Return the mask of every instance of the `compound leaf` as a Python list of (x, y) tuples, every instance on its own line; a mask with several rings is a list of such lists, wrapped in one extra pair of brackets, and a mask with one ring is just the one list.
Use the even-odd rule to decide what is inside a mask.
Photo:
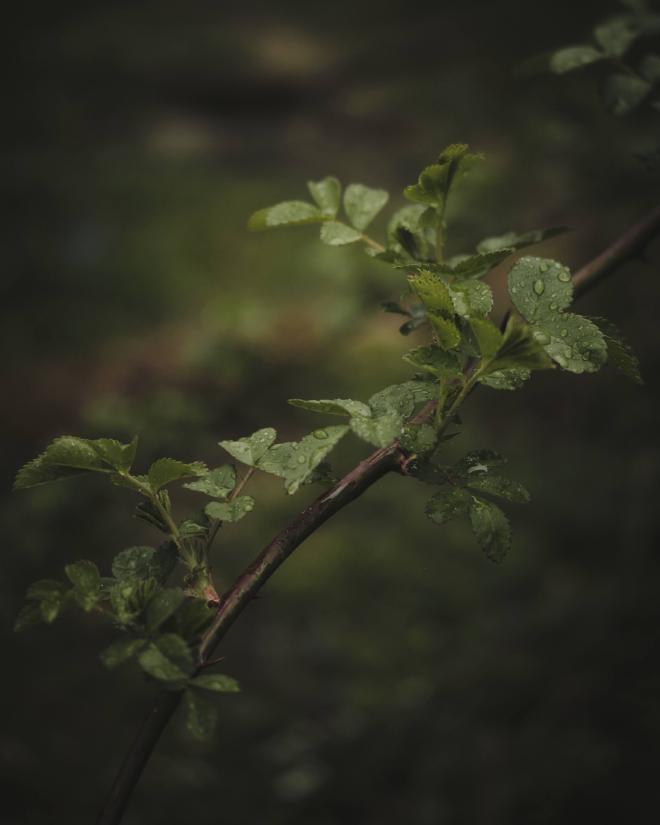
[(250, 436), (234, 441), (223, 441), (219, 442), (220, 446), (224, 448), (233, 458), (249, 466), (256, 466), (259, 461), (269, 449), (276, 439), (276, 431), (272, 428), (264, 428), (257, 431)]
[(229, 495), (236, 485), (236, 471), (233, 465), (224, 465), (209, 471), (205, 476), (193, 481), (182, 485), (187, 489), (204, 494), (213, 498), (224, 499)]
[(162, 458), (155, 461), (150, 467), (148, 473), (148, 480), (150, 485), (154, 492), (156, 492), (166, 485), (175, 481), (185, 478), (203, 476), (207, 474), (208, 470), (204, 464), (200, 462), (186, 463), (170, 458)]
[(242, 518), (254, 509), (255, 502), (253, 498), (249, 496), (240, 496), (232, 501), (223, 502), (215, 501), (206, 505), (205, 510), (206, 515), (212, 518), (225, 522), (236, 522)]
[(182, 637), (173, 633), (168, 633), (162, 635), (155, 640), (147, 644), (138, 657), (139, 664), (148, 674), (157, 679), (165, 681), (179, 681), (186, 680), (194, 671), (193, 659), (188, 645)]
[(329, 176), (319, 181), (308, 181), (307, 185), (311, 195), (324, 216), (331, 217), (336, 216), (340, 205), (341, 185), (339, 181), (336, 177)]
[(323, 212), (317, 207), (307, 202), (299, 201), (286, 201), (257, 211), (251, 215), (248, 221), (248, 228), (253, 231), (259, 231), (278, 227), (314, 224), (323, 222), (326, 218)]
[(497, 563), (503, 560), (511, 546), (511, 533), (509, 521), (501, 509), (492, 503), (477, 497), (473, 496), (469, 508), (470, 523), (477, 540), (489, 559)]

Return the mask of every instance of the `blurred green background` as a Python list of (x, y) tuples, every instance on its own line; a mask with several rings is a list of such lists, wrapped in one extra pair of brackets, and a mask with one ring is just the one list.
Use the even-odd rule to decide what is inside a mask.
[[(306, 196), (305, 181), (328, 175), (390, 189), (395, 206), (402, 188), (449, 142), (466, 141), (489, 157), (452, 205), (450, 252), (468, 251), (485, 235), (566, 223), (576, 229), (538, 250), (579, 267), (658, 201), (658, 182), (638, 159), (657, 137), (658, 113), (614, 120), (600, 107), (597, 71), (562, 78), (513, 76), (516, 65), (537, 52), (583, 39), (592, 22), (619, 8), (605, 2), (353, 2), (91, 2), (21, 5), (6, 32), (4, 268), (0, 306), (4, 372), (2, 480), (3, 565), (1, 610), (4, 657), (0, 746), (3, 823), (90, 823), (154, 691), (131, 667), (107, 674), (97, 658), (112, 630), (74, 615), (15, 637), (11, 628), (26, 586), (83, 556), (106, 567), (120, 548), (157, 539), (131, 517), (131, 494), (85, 480), (10, 495), (13, 472), (58, 433), (141, 438), (140, 463), (161, 455), (219, 463), (225, 457), (216, 443), (273, 424), (283, 438), (298, 437), (322, 420), (285, 405), (287, 397), (365, 397), (408, 375), (400, 353), (419, 342), (398, 337), (396, 317), (378, 311), (378, 300), (398, 297), (401, 275), (353, 250), (319, 245), (314, 228), (253, 236), (244, 229), (249, 212), (275, 201)], [(243, 693), (222, 698), (219, 732), (208, 746), (190, 742), (179, 719), (169, 728), (136, 793), (126, 824), (225, 823), (229, 825), (507, 825), (648, 822), (658, 801), (660, 714), (658, 509), (660, 356), (657, 349), (660, 243), (653, 244), (645, 261), (629, 265), (584, 300), (579, 311), (611, 317), (639, 352), (647, 386), (639, 388), (608, 370), (590, 377), (540, 373), (522, 393), (478, 392), (465, 410), (465, 433), (453, 450), (494, 447), (509, 456), (512, 474), (530, 487), (533, 503), (513, 510), (514, 550), (501, 567), (486, 561), (464, 525), (435, 528), (422, 514), (428, 491), (412, 481), (388, 477), (309, 540), (271, 582), (223, 644), (224, 670), (241, 681)], [(259, 505), (250, 519), (224, 531), (217, 553), (218, 577), (225, 585), (317, 490), (286, 498), (279, 482), (262, 476), (251, 487)], [(367, 449), (354, 440), (340, 452), (338, 469), (350, 467)], [(489, 276), (502, 299), (505, 271)]]

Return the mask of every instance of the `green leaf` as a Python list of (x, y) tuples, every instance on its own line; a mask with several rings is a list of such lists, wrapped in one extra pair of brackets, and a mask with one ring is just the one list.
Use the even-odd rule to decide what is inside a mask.
[(100, 457), (97, 451), (89, 441), (73, 436), (62, 436), (54, 440), (41, 455), (26, 464), (19, 470), (14, 485), (15, 490), (22, 489), (67, 478), (86, 472), (109, 472), (107, 465)]
[(415, 259), (425, 259), (429, 257), (433, 240), (430, 236), (430, 231), (422, 222), (422, 216), (427, 210), (427, 206), (420, 204), (409, 204), (394, 213), (389, 222), (387, 230), (388, 245), (391, 251), (398, 255), (408, 255)]
[(409, 418), (422, 404), (437, 398), (437, 388), (433, 383), (422, 381), (408, 381), (399, 384), (391, 385), (373, 395), (368, 402), (374, 416), (379, 416), (392, 413), (397, 414), (404, 418)]
[(428, 518), (435, 523), (441, 525), (455, 518), (463, 516), (468, 514), (471, 502), (473, 497), (462, 488), (458, 487), (451, 487), (437, 492), (427, 503), (425, 512)]
[(530, 499), (528, 491), (519, 483), (510, 479), (495, 475), (487, 474), (480, 474), (468, 479), (467, 486), (471, 489), (483, 492), (517, 503), (528, 503)]
[(440, 155), (437, 162), (426, 167), (420, 174), (417, 183), (404, 189), (404, 196), (411, 201), (434, 207), (442, 213), (445, 208), (447, 199), (452, 186), (466, 174), (478, 162), (483, 159), (482, 156), (470, 153), (466, 144), (454, 144), (447, 147)]
[(213, 498), (224, 499), (231, 493), (236, 484), (236, 471), (233, 465), (224, 465), (208, 472), (208, 474), (197, 480), (182, 485), (187, 489), (201, 493)]
[(250, 436), (234, 441), (223, 441), (219, 442), (220, 446), (224, 448), (233, 458), (249, 466), (256, 466), (261, 457), (266, 453), (276, 439), (276, 431), (272, 428), (265, 428), (257, 431)]
[(644, 384), (641, 374), (638, 360), (631, 347), (625, 340), (615, 325), (605, 318), (591, 318), (601, 331), (604, 337), (607, 348), (607, 363), (639, 385)]
[(361, 184), (350, 184), (345, 190), (343, 199), (344, 209), (353, 227), (363, 232), (388, 201), (390, 195), (384, 190), (371, 188)]
[(469, 508), (469, 515), (472, 528), (477, 540), (486, 554), (493, 562), (500, 563), (504, 558), (511, 547), (511, 533), (508, 519), (499, 507), (492, 503), (473, 496)]
[(328, 221), (321, 226), (320, 237), (322, 242), (332, 246), (338, 246), (350, 244), (362, 240), (362, 233), (344, 223), (336, 221)]
[(403, 360), (419, 370), (440, 378), (449, 379), (462, 379), (462, 373), (458, 359), (455, 353), (451, 353), (436, 345), (415, 348), (404, 354)]
[(241, 691), (238, 683), (234, 678), (220, 674), (202, 674), (195, 678), (189, 683), (191, 687), (222, 693), (235, 693)]
[[(29, 586), (26, 595), (26, 600), (38, 602), (37, 610), (39, 614), (32, 623), (41, 620), (48, 624), (52, 623), (58, 616), (64, 604), (65, 598), (65, 588), (63, 584), (56, 580), (43, 579), (35, 582)], [(25, 609), (19, 616), (22, 622), (26, 622), (25, 626), (29, 626), (31, 611)]]
[(88, 442), (102, 459), (119, 472), (129, 472), (134, 461), (137, 449), (138, 440), (137, 436), (128, 444), (123, 444), (114, 439), (104, 438), (94, 440)]
[(158, 582), (153, 578), (147, 579), (121, 579), (109, 591), (111, 605), (118, 623), (122, 625), (129, 625), (137, 619), (157, 592), (159, 587)]
[(594, 30), (594, 36), (596, 41), (606, 54), (611, 57), (622, 57), (639, 34), (639, 29), (632, 18), (628, 16), (622, 16), (607, 21), (597, 26)]
[(128, 660), (136, 654), (146, 643), (144, 639), (136, 638), (120, 639), (105, 649), (101, 654), (102, 663), (109, 669), (113, 669)]
[(311, 475), (315, 469), (348, 431), (350, 427), (343, 425), (317, 429), (298, 442), (287, 442), (271, 446), (257, 463), (258, 468), (265, 472), (273, 474), (283, 478), (287, 492), (291, 494), (295, 493), (299, 488)]
[(178, 681), (187, 680), (194, 670), (194, 665), (192, 655), (186, 641), (176, 634), (166, 633), (147, 645), (139, 655), (138, 660), (140, 665), (148, 674), (157, 679), (165, 681)]
[(186, 690), (184, 694), (184, 704), (186, 723), (188, 729), (192, 736), (199, 740), (204, 740), (209, 738), (212, 734), (217, 723), (217, 710), (214, 704), (206, 699), (200, 694), (191, 690)]
[(248, 228), (253, 231), (261, 231), (271, 228), (286, 226), (306, 225), (324, 222), (326, 218), (322, 211), (312, 204), (301, 201), (287, 201), (257, 211), (250, 216), (248, 223)]
[(592, 46), (588, 45), (578, 45), (560, 49), (552, 54), (550, 58), (549, 67), (552, 72), (556, 74), (563, 74), (581, 68), (599, 61), (605, 59), (606, 55)]
[(288, 403), (292, 406), (319, 413), (325, 413), (333, 415), (346, 416), (361, 415), (369, 417), (371, 413), (370, 407), (362, 402), (349, 399), (329, 399), (317, 400), (289, 399)]
[(507, 323), (499, 349), (491, 361), (484, 366), (479, 380), (492, 373), (513, 369), (534, 370), (549, 369), (553, 367), (552, 362), (539, 342), (535, 338), (533, 328), (528, 325), (520, 323), (512, 316)]
[(453, 349), (457, 347), (461, 339), (460, 331), (455, 323), (447, 318), (433, 313), (429, 313), (428, 317), (434, 332), (436, 341), (445, 349)]
[(429, 453), (436, 447), (438, 440), (438, 435), (436, 429), (432, 426), (426, 423), (411, 423), (404, 426), (400, 436), (400, 443), (403, 449), (415, 454), (422, 455)]
[(350, 426), (355, 435), (368, 443), (378, 447), (383, 447), (388, 445), (400, 435), (404, 420), (400, 414), (390, 413), (372, 417), (354, 416), (350, 422)]
[(156, 492), (166, 485), (175, 481), (185, 478), (204, 476), (209, 472), (204, 464), (200, 462), (185, 463), (171, 458), (162, 458), (155, 461), (149, 469), (148, 476), (148, 480), (151, 487)]
[(503, 344), (503, 336), (499, 329), (491, 322), (485, 319), (479, 318), (472, 318), (470, 321), (470, 326), (477, 342), (481, 356), (484, 358), (489, 358), (495, 355)]
[(474, 316), (485, 316), (490, 312), (493, 306), (493, 294), (491, 288), (485, 283), (478, 280), (468, 280), (451, 284), (448, 288), (454, 307), (455, 313), (464, 318), (470, 318)]
[(211, 518), (226, 522), (235, 522), (241, 519), (254, 509), (255, 502), (253, 498), (249, 496), (240, 496), (230, 502), (212, 502), (206, 505), (205, 509), (205, 513)]
[(339, 181), (336, 177), (330, 176), (316, 182), (312, 181), (308, 181), (307, 185), (311, 195), (324, 216), (335, 217), (340, 206), (341, 185)]
[(65, 572), (74, 587), (74, 597), (83, 610), (88, 611), (92, 609), (101, 598), (101, 577), (97, 566), (93, 562), (86, 560), (81, 560), (72, 564), (65, 566)]
[(603, 88), (603, 97), (605, 105), (611, 113), (617, 116), (623, 116), (634, 110), (646, 97), (652, 89), (652, 84), (635, 75), (616, 73), (608, 77)]
[(156, 630), (170, 618), (180, 606), (185, 597), (180, 587), (162, 589), (150, 600), (146, 607), (145, 616), (147, 630), (152, 633)]
[(518, 390), (530, 377), (531, 373), (529, 369), (521, 368), (508, 368), (510, 369), (495, 370), (484, 376), (479, 379), (479, 383), (497, 390)]
[(493, 252), (504, 249), (509, 249), (513, 250), (523, 248), (570, 231), (568, 227), (560, 226), (541, 230), (534, 230), (523, 233), (519, 233), (512, 231), (503, 234), (499, 236), (492, 236), (484, 239), (477, 245), (477, 251), (482, 254)]
[(423, 302), (428, 312), (452, 317), (454, 314), (454, 304), (448, 289), (446, 285), (438, 278), (428, 271), (423, 271), (418, 274), (411, 276), (408, 280), (411, 287)]
[(507, 463), (507, 459), (497, 452), (490, 450), (479, 449), (468, 452), (453, 468), (455, 476), (463, 482), (479, 475), (483, 475), (489, 473), (491, 469), (503, 466)]
[(162, 564), (158, 563), (155, 549), (147, 546), (134, 546), (121, 551), (112, 562), (112, 574), (117, 579), (144, 579), (152, 576), (158, 579), (162, 572)]
[(469, 256), (461, 260), (451, 268), (451, 272), (456, 278), (463, 279), (479, 278), (486, 274), (510, 255), (513, 250), (508, 248), (504, 248), (493, 251), (482, 253), (475, 255)]
[[(569, 270), (555, 261), (532, 257), (524, 257), (519, 260), (509, 273), (509, 289), (514, 305), (532, 325), (535, 339), (545, 350), (550, 357), (563, 368), (574, 373), (595, 372), (606, 362), (607, 350), (604, 338), (598, 327), (585, 317), (565, 312), (572, 300), (573, 289)], [(531, 367), (524, 363), (512, 363), (505, 366)], [(502, 368), (506, 365), (498, 363), (497, 368)]]

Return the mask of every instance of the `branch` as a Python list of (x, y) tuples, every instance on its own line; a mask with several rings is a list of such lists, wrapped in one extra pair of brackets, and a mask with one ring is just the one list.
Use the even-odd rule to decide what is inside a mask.
[[(397, 441), (378, 450), (359, 464), (330, 489), (322, 494), (274, 538), (222, 597), (215, 619), (202, 638), (199, 651), (198, 672), (206, 665), (217, 646), (240, 614), (279, 567), (302, 543), (333, 515), (360, 496), (382, 477), (392, 471), (402, 471), (408, 457)], [(154, 748), (180, 701), (181, 693), (163, 692), (147, 717), (124, 761), (98, 820), (98, 825), (118, 825), (131, 795)], [(660, 205), (574, 275), (575, 297), (581, 296), (611, 274), (618, 265), (640, 254), (646, 245), (660, 230)]]

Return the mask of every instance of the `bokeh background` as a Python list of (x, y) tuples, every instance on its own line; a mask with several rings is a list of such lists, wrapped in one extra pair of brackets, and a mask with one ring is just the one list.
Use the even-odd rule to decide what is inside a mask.
[[(367, 2), (69, 2), (19, 5), (5, 34), (3, 269), (0, 332), (3, 346), (1, 630), (2, 634), (1, 819), (8, 823), (90, 823), (152, 696), (152, 687), (131, 667), (107, 674), (97, 658), (113, 631), (74, 615), (15, 637), (11, 628), (26, 585), (83, 556), (106, 567), (119, 548), (157, 539), (132, 518), (130, 494), (85, 480), (10, 495), (13, 472), (58, 433), (141, 438), (140, 465), (160, 455), (218, 463), (225, 458), (216, 442), (274, 424), (283, 438), (298, 437), (321, 420), (285, 404), (287, 397), (365, 397), (409, 374), (399, 355), (416, 342), (397, 336), (397, 319), (376, 306), (401, 292), (401, 276), (353, 249), (321, 246), (314, 228), (251, 236), (244, 227), (250, 211), (275, 201), (306, 196), (305, 181), (329, 174), (389, 189), (397, 206), (403, 186), (448, 142), (466, 141), (489, 157), (451, 206), (451, 251), (468, 251), (485, 235), (566, 223), (576, 230), (538, 249), (577, 267), (657, 203), (658, 180), (639, 159), (657, 137), (657, 112), (614, 120), (600, 106), (598, 71), (558, 78), (515, 76), (515, 66), (538, 51), (582, 40), (593, 22), (619, 8), (606, 2)], [(647, 385), (640, 389), (608, 370), (590, 377), (540, 373), (522, 393), (476, 393), (465, 412), (465, 433), (454, 451), (491, 447), (508, 454), (512, 474), (532, 490), (533, 503), (513, 510), (514, 549), (502, 566), (485, 560), (463, 523), (437, 529), (422, 514), (428, 491), (411, 481), (388, 477), (309, 540), (271, 582), (223, 644), (224, 670), (241, 680), (243, 693), (222, 698), (220, 729), (210, 745), (190, 742), (179, 719), (169, 728), (134, 798), (126, 825), (181, 822), (277, 825), (523, 825), (654, 821), (660, 751), (658, 347), (659, 243), (643, 261), (628, 265), (583, 302), (581, 311), (614, 319), (638, 351)], [(251, 518), (224, 531), (217, 555), (218, 578), (226, 584), (317, 490), (286, 497), (277, 481), (263, 476), (252, 483), (258, 506)], [(347, 468), (367, 452), (354, 440), (339, 453), (337, 469)], [(489, 276), (501, 295), (505, 271)]]

